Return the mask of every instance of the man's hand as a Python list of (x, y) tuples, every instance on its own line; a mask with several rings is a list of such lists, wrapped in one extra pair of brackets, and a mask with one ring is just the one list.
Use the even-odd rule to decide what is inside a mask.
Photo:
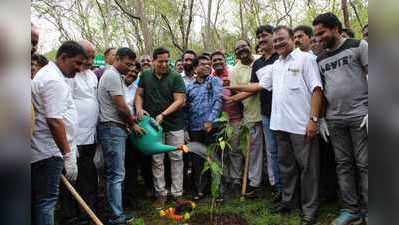
[(141, 127), (137, 124), (133, 124), (131, 127), (131, 131), (132, 129), (135, 134), (140, 136), (146, 134), (146, 133), (145, 129)]
[(69, 152), (64, 155), (63, 154), (64, 162), (64, 166), (66, 173), (65, 175), (68, 180), (74, 181), (77, 179), (78, 171), (77, 164), (76, 153), (74, 152)]
[(362, 124), (361, 122), (360, 128), (364, 127), (365, 126), (366, 126), (366, 130), (368, 134), (368, 113), (363, 119)]
[(230, 96), (223, 96), (223, 98), (226, 104), (229, 104), (234, 102), (234, 98)]
[(155, 120), (158, 124), (159, 125), (163, 122), (164, 118), (164, 116), (161, 112), (161, 114), (157, 115), (155, 119)]
[(184, 137), (185, 143), (189, 143), (190, 142), (190, 138), (189, 133), (186, 129), (184, 132)]
[(321, 135), (325, 142), (328, 142), (327, 136), (329, 136), (330, 135), (327, 124), (324, 118), (321, 118), (319, 121), (319, 131)]
[(210, 122), (205, 122), (204, 125), (204, 130), (208, 133), (212, 130), (213, 126), (214, 125)]
[(149, 115), (149, 113), (143, 109), (139, 110), (137, 110), (137, 116), (139, 120), (144, 119), (142, 118), (146, 115)]
[(312, 139), (316, 136), (318, 128), (317, 125), (317, 123), (311, 120), (310, 119), (306, 128), (306, 138), (310, 140), (311, 139)]

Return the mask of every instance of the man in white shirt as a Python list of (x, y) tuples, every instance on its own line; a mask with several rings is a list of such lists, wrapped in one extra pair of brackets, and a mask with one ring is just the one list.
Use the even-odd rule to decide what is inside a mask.
[(318, 68), (315, 57), (312, 55), (294, 48), (293, 33), (291, 29), (285, 26), (278, 26), (273, 31), (273, 47), (281, 57), (273, 64), (265, 67), (256, 72), (262, 77), (259, 83), (253, 83), (247, 86), (241, 86), (231, 87), (231, 89), (250, 92), (258, 91), (263, 88), (273, 92), (272, 110), (271, 117), (270, 128), (276, 131), (279, 150), (278, 154), (281, 173), (283, 180), (283, 189), (282, 204), (273, 210), (274, 212), (285, 213), (292, 211), (295, 192), (298, 179), (300, 187), (301, 207), (303, 215), (301, 224), (306, 225), (315, 224), (316, 212), (319, 206), (318, 195), (319, 161), (318, 142), (316, 137), (318, 126), (317, 124), (321, 106), (322, 92), (322, 87)]
[(31, 167), (32, 215), (31, 220), (33, 225), (54, 225), (54, 209), (58, 199), (60, 178), (63, 170), (65, 168), (67, 178), (71, 180), (76, 180), (77, 175), (76, 154), (76, 143), (77, 113), (70, 88), (64, 79), (74, 77), (76, 73), (80, 71), (83, 61), (87, 58), (87, 54), (83, 48), (77, 43), (73, 41), (65, 41), (57, 51), (55, 62), (51, 62), (40, 70), (36, 75), (32, 81), (32, 100), (35, 112), (35, 130), (31, 139), (31, 148), (32, 152)]
[[(93, 161), (96, 150), (96, 131), (99, 114), (99, 107), (97, 97), (97, 87), (98, 83), (96, 75), (89, 69), (91, 68), (95, 57), (94, 45), (87, 40), (83, 40), (78, 43), (84, 48), (87, 53), (88, 57), (82, 66), (82, 71), (76, 74), (73, 79), (67, 79), (67, 82), (71, 88), (74, 102), (76, 106), (78, 117), (78, 125), (76, 142), (78, 151), (78, 156), (77, 160), (79, 172), (76, 183), (76, 188), (86, 202), (92, 209), (96, 209), (96, 203), (98, 182), (97, 171)], [(65, 188), (61, 186), (61, 193), (60, 198), (62, 209), (60, 219), (60, 223), (64, 224), (73, 223), (78, 215), (80, 222), (88, 222), (89, 219), (85, 213), (78, 209), (76, 202)]]

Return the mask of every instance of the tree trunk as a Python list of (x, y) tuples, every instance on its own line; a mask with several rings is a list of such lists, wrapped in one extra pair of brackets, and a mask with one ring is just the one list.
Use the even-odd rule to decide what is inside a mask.
[(244, 23), (243, 12), (243, 8), (241, 0), (239, 3), (240, 22), (241, 28), (241, 37), (242, 39), (246, 39), (246, 33)]
[(211, 50), (211, 46), (213, 42), (211, 32), (211, 14), (212, 4), (212, 0), (208, 0), (208, 9), (206, 23), (205, 31), (204, 46), (205, 51), (209, 51)]
[(350, 24), (348, 11), (347, 0), (342, 0), (341, 5), (342, 3), (342, 9), (343, 13), (344, 21), (345, 28), (350, 28)]
[(144, 12), (145, 12), (145, 9), (143, 0), (137, 0), (135, 1), (136, 5), (136, 13), (138, 17), (140, 17), (139, 25), (143, 35), (144, 43), (144, 47), (145, 45), (144, 51), (146, 54), (150, 54), (152, 52), (153, 48), (153, 39), (149, 28), (148, 25), (149, 24), (148, 19)]

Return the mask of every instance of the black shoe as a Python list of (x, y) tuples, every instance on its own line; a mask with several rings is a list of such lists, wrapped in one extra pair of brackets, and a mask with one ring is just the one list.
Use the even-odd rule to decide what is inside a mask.
[(259, 188), (257, 187), (248, 186), (248, 189), (246, 193), (245, 192), (245, 197), (248, 198), (254, 198), (258, 197)]
[(302, 218), (301, 223), (301, 225), (315, 225), (316, 223), (315, 219), (313, 218), (308, 218), (304, 217), (306, 218)]
[(292, 208), (288, 207), (285, 205), (280, 205), (276, 207), (271, 209), (270, 212), (274, 214), (281, 213), (279, 214), (283, 214), (290, 213), (292, 210)]

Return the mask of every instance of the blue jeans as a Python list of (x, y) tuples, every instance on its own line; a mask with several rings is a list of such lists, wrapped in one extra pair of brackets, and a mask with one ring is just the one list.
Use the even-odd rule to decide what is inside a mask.
[(59, 194), (59, 185), (62, 172), (64, 165), (64, 160), (59, 157), (52, 157), (31, 164), (31, 211), (32, 209), (31, 217), (31, 221), (32, 225), (54, 225), (54, 212), (55, 206), (57, 202)]
[(108, 203), (111, 209), (112, 214), (111, 219), (113, 221), (123, 221), (124, 217), (122, 201), (122, 187), (125, 175), (125, 170), (124, 166), (125, 158), (125, 145), (127, 134), (125, 130), (117, 126), (112, 125), (108, 124), (100, 123), (98, 130), (99, 140), (102, 148), (104, 159), (106, 171), (106, 179), (107, 177), (106, 185), (107, 197)]
[(264, 135), (266, 146), (267, 163), (266, 164), (266, 171), (268, 171), (269, 180), (271, 184), (275, 186), (278, 191), (281, 192), (282, 190), (282, 182), (278, 161), (278, 149), (276, 136), (274, 132), (275, 131), (270, 130), (270, 117), (266, 116), (262, 116), (262, 120)]

